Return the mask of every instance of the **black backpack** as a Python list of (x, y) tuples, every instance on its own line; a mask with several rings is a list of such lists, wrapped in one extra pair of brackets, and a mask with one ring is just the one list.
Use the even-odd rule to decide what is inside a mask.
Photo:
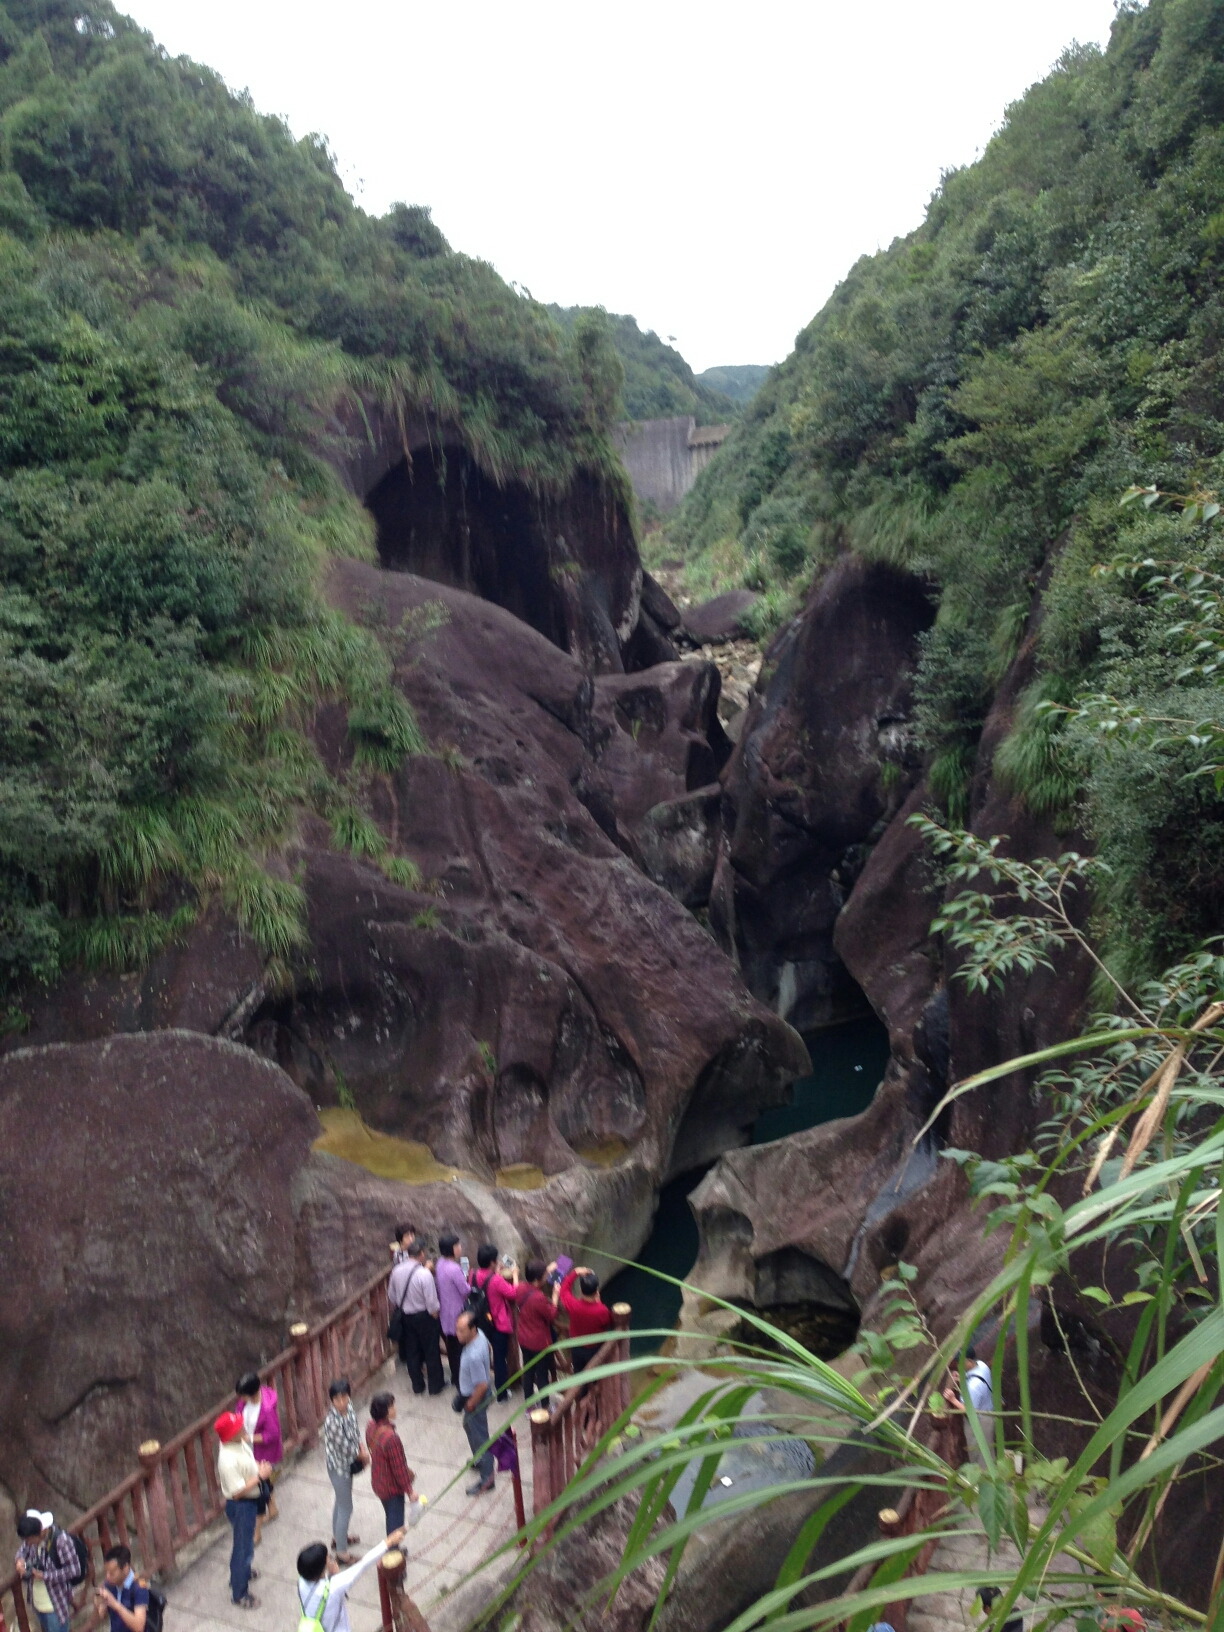
[(140, 1583), (148, 1591), (149, 1599), (146, 1613), (145, 1632), (163, 1632), (164, 1613), (167, 1602), (164, 1594), (155, 1586), (142, 1579)]
[[(488, 1335), (492, 1329), (490, 1306), (486, 1288), (473, 1283), (463, 1306), (463, 1311), (471, 1317), (476, 1326)], [(486, 1278), (486, 1285), (491, 1276), (491, 1272)]]
[(64, 1535), (68, 1536), (76, 1556), (76, 1570), (68, 1579), (67, 1584), (71, 1586), (79, 1585), (87, 1578), (89, 1571), (89, 1550), (83, 1538), (71, 1532), (67, 1532), (55, 1526), (52, 1539), (54, 1557), (59, 1558), (59, 1538)]

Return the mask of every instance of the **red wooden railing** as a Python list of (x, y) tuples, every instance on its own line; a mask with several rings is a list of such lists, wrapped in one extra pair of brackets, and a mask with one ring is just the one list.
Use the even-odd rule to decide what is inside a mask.
[[(538, 1516), (557, 1498), (607, 1429), (630, 1404), (630, 1377), (626, 1371), (585, 1384), (580, 1381), (561, 1395), (552, 1397), (548, 1407), (540, 1407), (530, 1412), (533, 1474), (533, 1513)], [(612, 1307), (613, 1335), (596, 1352), (585, 1369), (629, 1360), (628, 1331), (631, 1313), (630, 1305), (618, 1302)]]
[[(216, 1471), (215, 1417), (234, 1403), (232, 1394), (164, 1446), (152, 1439), (139, 1446), (139, 1467), (69, 1528), (85, 1540), (90, 1557), (89, 1584), (101, 1577), (103, 1553), (114, 1544), (128, 1545), (138, 1574), (168, 1577), (175, 1569), (179, 1554), (225, 1511)], [(381, 1271), (313, 1328), (301, 1323), (290, 1328), (291, 1345), (260, 1371), (261, 1380), (277, 1388), (285, 1452), (315, 1444), (329, 1404), (326, 1387), (332, 1378), (347, 1375), (356, 1389), (379, 1369), (392, 1352), (386, 1338), (388, 1269)], [(0, 1579), (0, 1632), (40, 1632), (17, 1575)], [(90, 1601), (90, 1591), (78, 1589), (78, 1617)]]
[[(944, 1516), (948, 1507), (947, 1489), (924, 1486), (907, 1486), (896, 1507), (880, 1509), (878, 1523), (881, 1536), (887, 1538), (917, 1535)], [(952, 1468), (959, 1468), (967, 1459), (964, 1411), (953, 1409), (937, 1415), (927, 1412), (927, 1445)], [(902, 1598), (887, 1605), (879, 1612), (878, 1619), (891, 1625), (895, 1632), (906, 1632), (910, 1599)], [(905, 1572), (905, 1578), (926, 1574), (939, 1540), (934, 1538), (926, 1542)], [(857, 1572), (847, 1587), (847, 1592), (863, 1590), (870, 1581), (877, 1566), (867, 1565)]]

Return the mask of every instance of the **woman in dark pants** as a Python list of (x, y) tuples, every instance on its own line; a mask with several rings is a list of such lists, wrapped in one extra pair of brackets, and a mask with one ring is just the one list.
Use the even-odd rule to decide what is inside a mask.
[(403, 1444), (395, 1428), (396, 1410), (393, 1393), (376, 1394), (370, 1402), (370, 1421), (367, 1426), (366, 1439), (371, 1455), (371, 1481), (374, 1494), (381, 1499), (384, 1509), (388, 1536), (404, 1525), (405, 1499), (413, 1497), (414, 1475), (407, 1463)]
[(524, 1282), (516, 1288), (516, 1328), (523, 1369), (523, 1390), (525, 1400), (548, 1383), (548, 1363), (539, 1357), (556, 1341), (553, 1325), (554, 1306), (551, 1298), (544, 1290), (546, 1266), (542, 1259), (533, 1259), (526, 1265)]

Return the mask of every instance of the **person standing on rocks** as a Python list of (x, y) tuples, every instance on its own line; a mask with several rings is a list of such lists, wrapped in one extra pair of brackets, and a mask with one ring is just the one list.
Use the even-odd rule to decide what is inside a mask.
[(371, 1456), (371, 1479), (373, 1491), (383, 1503), (388, 1535), (404, 1526), (405, 1499), (414, 1497), (414, 1475), (407, 1463), (403, 1443), (395, 1428), (396, 1410), (394, 1395), (388, 1391), (374, 1395), (370, 1403), (370, 1420), (367, 1426), (366, 1437)]
[(427, 1264), (425, 1243), (414, 1239), (407, 1246), (406, 1255), (392, 1271), (388, 1287), (388, 1304), (402, 1311), (400, 1356), (408, 1372), (414, 1394), (424, 1394), (427, 1377), (429, 1394), (433, 1395), (441, 1392), (445, 1386), (440, 1353), (439, 1296), (433, 1274)]
[[(574, 1266), (559, 1284), (555, 1296), (568, 1315), (571, 1338), (601, 1337), (611, 1328), (611, 1313), (600, 1297), (598, 1278), (587, 1266)], [(571, 1352), (574, 1373), (583, 1370), (598, 1350), (600, 1343), (573, 1347)], [(549, 1266), (550, 1272), (556, 1268), (555, 1263)]]
[(18, 1518), (16, 1528), (21, 1544), (16, 1557), (16, 1570), (25, 1587), (27, 1602), (34, 1610), (43, 1632), (68, 1632), (73, 1612), (72, 1586), (79, 1578), (79, 1559), (71, 1538), (66, 1532), (55, 1527), (52, 1513), (31, 1509)]
[(260, 1384), (259, 1376), (253, 1372), (242, 1375), (236, 1385), (238, 1400), (235, 1409), (241, 1411), (246, 1432), (257, 1460), (268, 1463), (273, 1471), (267, 1476), (272, 1488), (266, 1495), (266, 1510), (261, 1500), (257, 1515), (254, 1544), (259, 1546), (264, 1521), (272, 1522), (279, 1516), (274, 1488), (284, 1456), (277, 1393), (274, 1387)]
[(555, 1341), (553, 1301), (543, 1289), (547, 1271), (545, 1263), (538, 1258), (527, 1262), (524, 1282), (519, 1284), (516, 1294), (517, 1316), (517, 1333), (523, 1370), (523, 1391), (525, 1400), (548, 1383), (548, 1364), (540, 1357)]
[(357, 1562), (348, 1549), (361, 1539), (348, 1531), (353, 1502), (352, 1482), (355, 1472), (369, 1465), (370, 1455), (361, 1442), (357, 1416), (351, 1401), (352, 1388), (348, 1378), (338, 1378), (329, 1385), (330, 1406), (323, 1423), (322, 1432), (327, 1470), (334, 1492), (332, 1528), (334, 1547), (339, 1565), (344, 1566)]
[(258, 1577), (252, 1567), (260, 1483), (271, 1476), (271, 1463), (256, 1461), (245, 1428), (243, 1412), (223, 1412), (215, 1421), (214, 1428), (221, 1443), (218, 1455), (218, 1478), (225, 1503), (225, 1511), (233, 1532), (230, 1566), (230, 1589), (234, 1604), (245, 1609), (257, 1608), (258, 1600), (249, 1592), (249, 1581)]
[(329, 1557), (325, 1543), (316, 1542), (301, 1550), (297, 1559), (299, 1601), (304, 1622), (317, 1622), (324, 1632), (351, 1632), (346, 1601), (348, 1592), (362, 1574), (381, 1559), (389, 1549), (402, 1543), (406, 1531), (401, 1527), (372, 1548), (360, 1559), (342, 1570)]
[(508, 1371), (508, 1354), (510, 1337), (513, 1331), (513, 1309), (518, 1279), (517, 1266), (510, 1266), (510, 1279), (500, 1274), (497, 1267), (498, 1249), (492, 1242), (479, 1246), (477, 1258), (478, 1266), (472, 1277), (472, 1286), (485, 1294), (489, 1308), (489, 1325), (485, 1329), (491, 1343), (497, 1399), (505, 1399)]
[(462, 1348), (456, 1332), (456, 1323), (467, 1296), (469, 1288), (460, 1263), (461, 1243), (458, 1237), (448, 1233), (439, 1239), (439, 1255), (435, 1271), (435, 1277), (439, 1306), (439, 1321), (448, 1356), (452, 1388), (459, 1389), (459, 1373)]
[(490, 1438), (487, 1411), (493, 1380), (491, 1346), (469, 1311), (464, 1310), (457, 1320), (457, 1335), (463, 1348), (460, 1367), (460, 1396), (464, 1427), (478, 1477), (476, 1483), (466, 1488), (468, 1497), (493, 1491), (495, 1481), (494, 1457), (488, 1442)]

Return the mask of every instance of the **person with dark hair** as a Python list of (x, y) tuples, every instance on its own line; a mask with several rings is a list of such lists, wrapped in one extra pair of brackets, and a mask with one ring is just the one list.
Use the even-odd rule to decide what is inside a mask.
[(556, 1341), (553, 1325), (554, 1307), (551, 1297), (543, 1290), (547, 1269), (542, 1259), (529, 1260), (525, 1269), (525, 1280), (517, 1288), (517, 1333), (523, 1369), (523, 1391), (525, 1400), (547, 1384), (548, 1378), (548, 1364), (539, 1357)]
[(408, 1244), (416, 1237), (416, 1226), (411, 1223), (402, 1223), (395, 1226), (395, 1239), (389, 1244), (393, 1267), (399, 1264), (407, 1255)]
[(427, 1377), (430, 1395), (441, 1393), (445, 1386), (440, 1353), (439, 1297), (434, 1277), (426, 1261), (426, 1246), (415, 1238), (408, 1245), (405, 1255), (391, 1272), (387, 1294), (389, 1306), (402, 1310), (402, 1321), (399, 1347), (400, 1357), (407, 1368), (414, 1394), (425, 1393)]
[(72, 1584), (78, 1577), (79, 1561), (71, 1537), (64, 1531), (56, 1527), (51, 1513), (30, 1509), (17, 1519), (16, 1528), (21, 1544), (16, 1557), (16, 1570), (25, 1587), (27, 1603), (31, 1606), (44, 1632), (68, 1632), (73, 1612)]
[(356, 1414), (351, 1401), (351, 1385), (347, 1377), (334, 1380), (329, 1386), (330, 1405), (321, 1430), (328, 1474), (334, 1493), (332, 1524), (333, 1544), (339, 1565), (346, 1566), (357, 1561), (348, 1549), (361, 1539), (348, 1531), (353, 1506), (352, 1483), (354, 1472), (369, 1464), (370, 1454), (362, 1444)]
[(374, 1493), (383, 1502), (388, 1534), (404, 1525), (405, 1499), (414, 1497), (414, 1475), (407, 1463), (403, 1444), (395, 1428), (396, 1412), (394, 1395), (389, 1392), (375, 1394), (370, 1403), (370, 1420), (367, 1426), (366, 1437), (371, 1456), (371, 1482)]
[(318, 1622), (323, 1632), (350, 1632), (346, 1599), (348, 1592), (362, 1574), (378, 1562), (388, 1550), (402, 1543), (405, 1533), (402, 1527), (388, 1534), (386, 1540), (375, 1545), (359, 1560), (344, 1568), (329, 1558), (327, 1545), (321, 1542), (312, 1543), (300, 1551), (297, 1558), (298, 1592), (303, 1620)]
[(487, 1338), (469, 1311), (464, 1310), (458, 1318), (456, 1331), (464, 1351), (461, 1358), (459, 1395), (465, 1432), (473, 1457), (473, 1465), (478, 1475), (476, 1483), (466, 1488), (468, 1497), (493, 1491), (495, 1480), (494, 1456), (488, 1442), (490, 1438), (487, 1411), (493, 1379), (491, 1362), (492, 1352)]
[(254, 1546), (260, 1544), (264, 1520), (271, 1522), (279, 1516), (274, 1490), (284, 1455), (276, 1389), (270, 1385), (262, 1385), (256, 1372), (248, 1372), (239, 1378), (235, 1386), (238, 1398), (234, 1409), (242, 1414), (247, 1435), (257, 1461), (268, 1463), (272, 1471), (265, 1477), (273, 1489), (261, 1494), (257, 1508)]
[(258, 1601), (249, 1591), (249, 1581), (258, 1577), (252, 1567), (260, 1483), (271, 1475), (271, 1466), (266, 1462), (257, 1462), (251, 1448), (242, 1412), (224, 1412), (215, 1420), (214, 1429), (221, 1443), (218, 1455), (218, 1479), (225, 1502), (225, 1511), (233, 1532), (230, 1566), (231, 1597), (235, 1605), (248, 1609), (257, 1607)]
[(144, 1632), (150, 1597), (148, 1587), (139, 1582), (131, 1566), (131, 1553), (127, 1546), (115, 1545), (104, 1552), (104, 1584), (97, 1589), (94, 1596), (95, 1609), (93, 1625), (98, 1625), (109, 1614), (110, 1632)]
[(446, 1234), (439, 1239), (439, 1255), (435, 1271), (435, 1278), (439, 1303), (439, 1319), (442, 1335), (446, 1346), (452, 1387), (458, 1390), (460, 1362), (462, 1347), (456, 1334), (456, 1320), (463, 1308), (469, 1289), (460, 1260), (462, 1248), (459, 1238), (452, 1234)]
[(498, 1247), (491, 1243), (485, 1243), (478, 1248), (477, 1269), (473, 1274), (472, 1285), (484, 1293), (489, 1305), (489, 1320), (483, 1329), (491, 1344), (497, 1398), (502, 1399), (506, 1394), (509, 1340), (514, 1328), (512, 1312), (518, 1279), (517, 1267), (507, 1263), (510, 1270), (509, 1280), (497, 1270)]
[[(983, 1615), (987, 1615), (1001, 1594), (1001, 1589), (991, 1586), (979, 1588), (978, 1596), (981, 1603)], [(1022, 1615), (1014, 1615), (1004, 1622), (1001, 1632), (1023, 1632), (1024, 1623)]]
[[(611, 1327), (611, 1313), (599, 1296), (599, 1280), (588, 1267), (579, 1265), (573, 1267), (556, 1288), (554, 1297), (568, 1314), (571, 1338), (599, 1337), (601, 1342), (573, 1347), (570, 1351), (574, 1373), (582, 1371), (601, 1347), (602, 1337)], [(557, 1266), (549, 1265), (550, 1272)]]

